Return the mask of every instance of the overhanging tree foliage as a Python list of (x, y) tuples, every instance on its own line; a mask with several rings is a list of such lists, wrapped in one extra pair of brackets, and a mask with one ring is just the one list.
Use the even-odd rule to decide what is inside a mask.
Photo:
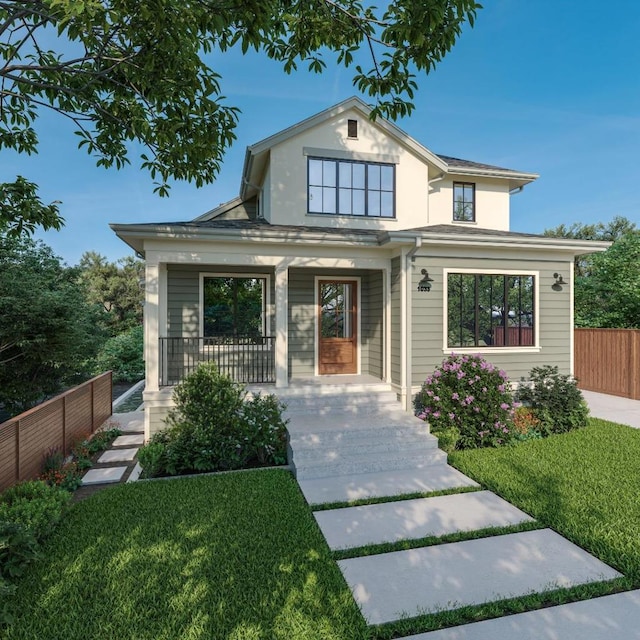
[[(465, 22), (473, 23), (480, 5), (473, 0), (391, 0), (378, 9), (360, 0), (99, 0), (0, 0), (0, 146), (29, 154), (37, 151), (36, 119), (43, 108), (52, 109), (73, 121), (81, 145), (104, 167), (121, 167), (130, 161), (131, 142), (143, 146), (142, 167), (149, 171), (160, 195), (167, 195), (169, 178), (192, 181), (198, 186), (214, 181), (226, 149), (234, 141), (239, 109), (224, 100), (220, 75), (211, 67), (212, 55), (238, 47), (245, 54), (250, 48), (282, 63), (288, 74), (303, 64), (316, 73), (324, 71), (328, 57), (344, 67), (352, 67), (355, 87), (376, 101), (373, 114), (394, 118), (412, 112), (416, 72), (430, 72), (453, 46)], [(54, 206), (47, 212), (16, 207), (9, 229), (13, 234), (34, 224), (49, 228), (62, 224)], [(356, 53), (363, 47), (368, 65), (356, 64)], [(22, 197), (33, 199), (35, 192)]]
[(144, 289), (143, 291), (144, 263), (130, 255), (115, 262), (109, 262), (106, 257), (93, 251), (83, 253), (78, 267), (80, 283), (84, 286), (86, 301), (98, 307), (100, 323), (113, 337), (134, 327), (142, 324)]
[(546, 236), (608, 241), (613, 243), (605, 252), (576, 257), (574, 309), (576, 327), (626, 328), (640, 328), (640, 232), (634, 223), (625, 217), (617, 216), (608, 223), (562, 225), (544, 232)]

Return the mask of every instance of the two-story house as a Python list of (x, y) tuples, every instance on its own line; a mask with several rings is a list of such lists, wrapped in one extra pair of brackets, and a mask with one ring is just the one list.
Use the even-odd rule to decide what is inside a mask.
[(384, 119), (369, 120), (370, 109), (359, 98), (351, 98), (247, 148), (238, 197), (188, 222), (112, 225), (117, 235), (146, 260), (145, 345), (146, 375), (146, 437), (161, 428), (171, 401), (171, 387), (202, 360), (215, 360), (221, 370), (246, 383), (274, 384), (277, 391), (298, 384), (318, 384), (329, 379), (344, 385), (374, 382), (392, 388), (407, 408), (425, 377), (451, 352), (479, 352), (517, 381), (535, 365), (552, 364), (569, 374), (573, 366), (573, 267), (575, 255), (606, 249), (607, 244), (551, 238), (509, 231), (510, 197), (537, 178), (535, 174), (437, 155)]

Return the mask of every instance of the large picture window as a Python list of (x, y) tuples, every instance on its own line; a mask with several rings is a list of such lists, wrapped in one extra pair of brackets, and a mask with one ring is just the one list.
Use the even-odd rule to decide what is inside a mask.
[(308, 158), (308, 213), (393, 218), (395, 214), (395, 166), (391, 164), (384, 164), (345, 160), (338, 160), (315, 158)]
[(204, 337), (226, 336), (241, 337), (255, 337), (265, 335), (265, 308), (266, 278), (256, 277), (214, 276), (204, 276), (203, 281), (203, 316), (202, 321)]
[(535, 346), (534, 332), (535, 317), (534, 300), (535, 277), (531, 275), (500, 275), (490, 274), (448, 273), (448, 347), (498, 347)]

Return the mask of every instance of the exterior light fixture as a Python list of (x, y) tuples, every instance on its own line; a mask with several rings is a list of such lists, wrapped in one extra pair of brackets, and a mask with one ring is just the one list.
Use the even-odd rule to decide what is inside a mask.
[(433, 279), (429, 277), (428, 271), (422, 268), (421, 273), (423, 277), (418, 284), (417, 291), (424, 292), (429, 292), (431, 288), (431, 284), (433, 281)]
[(562, 275), (556, 272), (556, 273), (552, 274), (555, 279), (554, 285), (553, 283), (552, 288), (555, 291), (562, 291), (562, 286), (567, 285), (568, 283), (564, 281)]

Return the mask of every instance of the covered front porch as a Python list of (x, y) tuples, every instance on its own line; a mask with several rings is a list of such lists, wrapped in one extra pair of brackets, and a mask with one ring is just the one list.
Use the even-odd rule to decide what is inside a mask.
[[(390, 383), (390, 345), (389, 262), (381, 260), (336, 259), (270, 259), (252, 257), (253, 264), (233, 264), (229, 261), (204, 263), (187, 261), (147, 263), (145, 319), (145, 353), (147, 372), (145, 396), (147, 437), (163, 427), (163, 420), (171, 404), (172, 387), (203, 362), (214, 362), (220, 371), (241, 383), (279, 391), (312, 384), (335, 384)], [(235, 262), (247, 262), (248, 256), (235, 256)]]

